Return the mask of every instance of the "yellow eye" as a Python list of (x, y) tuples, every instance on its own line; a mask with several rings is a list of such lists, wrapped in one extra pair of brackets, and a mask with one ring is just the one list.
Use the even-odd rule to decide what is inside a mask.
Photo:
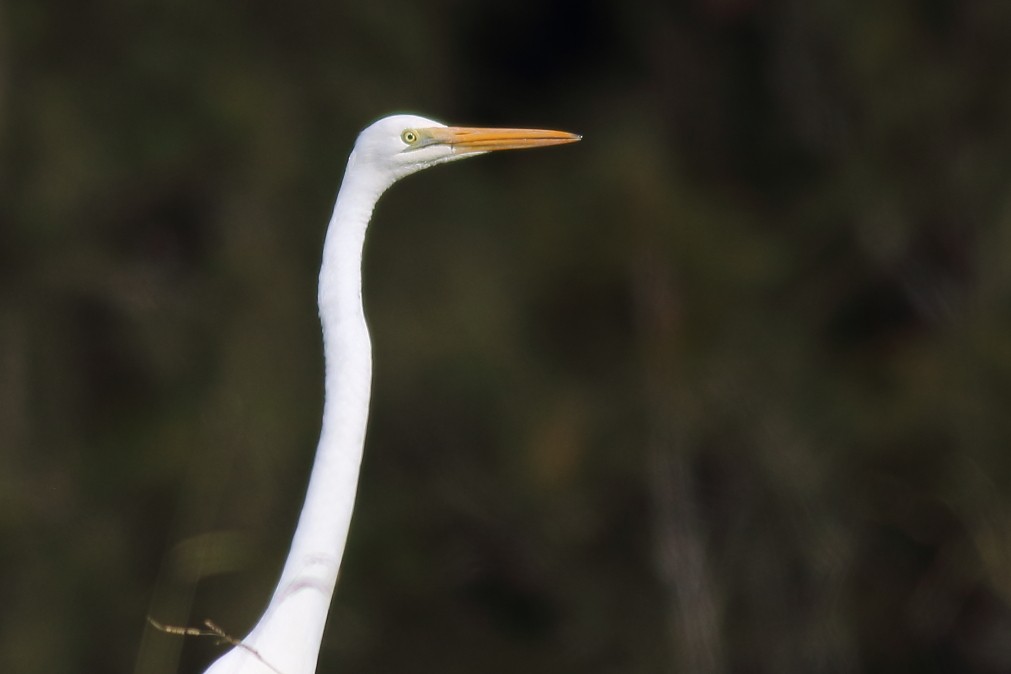
[(419, 139), (419, 136), (417, 132), (409, 129), (404, 131), (401, 135), (401, 139), (405, 144), (412, 145), (416, 143)]

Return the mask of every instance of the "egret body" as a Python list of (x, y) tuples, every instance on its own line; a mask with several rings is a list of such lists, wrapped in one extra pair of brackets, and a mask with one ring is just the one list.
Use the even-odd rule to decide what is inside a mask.
[(282, 574), (264, 614), (240, 646), (233, 647), (207, 669), (206, 674), (310, 674), (314, 673), (327, 615), (336, 583), (352, 514), (366, 429), (371, 387), (371, 346), (361, 299), (361, 266), (364, 238), (375, 205), (381, 194), (400, 178), (435, 165), (498, 150), (526, 148), (574, 142), (581, 137), (562, 131), (450, 127), (418, 116), (396, 115), (381, 119), (361, 132), (351, 153), (326, 234), (319, 280), (318, 298), (323, 337), (325, 368), (325, 395), (320, 437), (303, 507)]

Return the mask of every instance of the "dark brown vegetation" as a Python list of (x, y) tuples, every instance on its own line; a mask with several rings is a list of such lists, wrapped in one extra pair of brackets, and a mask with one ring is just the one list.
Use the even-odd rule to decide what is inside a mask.
[(493, 157), (435, 170), (398, 184), (378, 207), (367, 250), (365, 290), (376, 360), (372, 422), (351, 542), (321, 659), (320, 672), (552, 673), (1011, 672), (1011, 3), (940, 0), (841, 3), (828, 0), (543, 1), (490, 5), (460, 2), (48, 2), (0, 5), (0, 670), (19, 674), (195, 672), (217, 652), (213, 643), (154, 632), (145, 619), (198, 626), (205, 618), (242, 635), (267, 600), (288, 544), (316, 439), (322, 389), (314, 284), (324, 228), (352, 139), (363, 125), (389, 111), (413, 111), (455, 123), (571, 129), (586, 139), (561, 151)]

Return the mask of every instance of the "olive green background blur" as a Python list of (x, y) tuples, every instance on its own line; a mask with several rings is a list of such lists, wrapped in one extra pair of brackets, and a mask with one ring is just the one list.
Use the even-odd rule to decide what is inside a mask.
[(212, 640), (158, 634), (145, 621), (198, 626), (206, 617), (240, 637), (264, 608), (288, 546), (316, 442), (322, 395), (320, 339), (314, 297), (322, 235), (357, 130), (389, 111), (415, 112), (456, 124), (558, 128), (585, 134), (579, 145), (485, 157), (415, 175), (385, 196), (374, 216), (365, 263), (365, 301), (374, 343), (374, 400), (355, 520), (322, 652), (319, 672), (553, 673), (1011, 672), (1011, 3), (991, 1), (534, 0), (482, 5), (458, 0), (341, 2), (11, 1), (0, 9), (0, 670), (17, 674), (197, 672), (223, 649)]

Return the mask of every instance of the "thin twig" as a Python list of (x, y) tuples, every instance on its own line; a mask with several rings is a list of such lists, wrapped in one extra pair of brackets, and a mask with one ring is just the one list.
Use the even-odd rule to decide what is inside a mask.
[(257, 650), (228, 634), (220, 627), (209, 619), (204, 620), (205, 629), (194, 627), (184, 627), (161, 624), (148, 615), (147, 620), (154, 628), (165, 633), (182, 636), (211, 637), (216, 637), (219, 644), (226, 643), (234, 647), (240, 648), (245, 650), (254, 656), (264, 665), (277, 674), (284, 673), (264, 659)]

